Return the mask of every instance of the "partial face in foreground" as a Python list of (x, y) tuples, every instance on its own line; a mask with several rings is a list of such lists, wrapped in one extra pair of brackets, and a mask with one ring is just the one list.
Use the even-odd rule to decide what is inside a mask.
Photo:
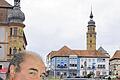
[[(43, 63), (39, 58), (31, 56), (27, 56), (29, 57), (25, 58), (25, 61), (20, 64), (20, 72), (18, 72), (12, 73), (12, 80), (42, 80), (42, 77), (41, 76), (44, 71), (45, 71), (45, 67)], [(16, 67), (12, 66), (10, 68), (11, 72), (13, 70), (15, 70), (15, 68)]]

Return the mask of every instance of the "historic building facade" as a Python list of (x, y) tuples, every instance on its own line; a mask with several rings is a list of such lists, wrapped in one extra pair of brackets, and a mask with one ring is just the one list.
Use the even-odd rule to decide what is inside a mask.
[(48, 68), (47, 69), (49, 70), (49, 74), (54, 76), (55, 77), (60, 77), (62, 75), (64, 77), (83, 77), (88, 75), (89, 74), (93, 74), (93, 77), (98, 77), (102, 76), (109, 75), (109, 59), (110, 57), (108, 53), (101, 47), (97, 50), (96, 49), (96, 37), (95, 26), (96, 28), (95, 23), (95, 21), (93, 21), (93, 17), (92, 10), (90, 16), (90, 21), (88, 23), (88, 30), (86, 34), (87, 38), (87, 50), (73, 50), (69, 48), (66, 46), (65, 46), (59, 50), (57, 51), (53, 51), (48, 54), (47, 57), (48, 66), (47, 66)]
[(49, 53), (47, 57), (48, 59), (48, 69), (50, 72), (49, 74), (55, 77), (60, 77), (62, 75), (65, 77), (79, 77), (77, 76), (82, 77), (87, 76), (89, 74), (93, 74), (94, 72), (94, 77), (104, 76), (109, 74), (109, 55), (105, 55), (107, 54), (101, 52), (97, 50), (73, 50), (69, 48), (66, 46), (64, 46), (64, 47), (57, 51), (53, 51)]
[(110, 71), (111, 75), (113, 75), (119, 77), (120, 77), (120, 50), (117, 50), (114, 54), (112, 58), (110, 60)]
[(20, 1), (18, 0), (14, 0), (14, 6), (10, 5), (9, 3), (4, 0), (0, 0), (0, 77), (6, 78), (5, 77), (4, 73), (5, 74), (6, 73), (9, 62), (12, 57), (15, 53), (20, 51), (25, 50), (27, 43), (26, 38), (24, 32), (24, 30), (23, 30), (25, 26), (23, 22), (25, 20), (25, 16), (23, 12), (21, 11), (20, 6)]

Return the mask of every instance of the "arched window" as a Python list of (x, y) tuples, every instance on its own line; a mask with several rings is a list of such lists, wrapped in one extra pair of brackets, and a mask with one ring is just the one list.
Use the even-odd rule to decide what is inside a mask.
[(16, 47), (14, 47), (13, 52), (14, 55), (17, 51)]

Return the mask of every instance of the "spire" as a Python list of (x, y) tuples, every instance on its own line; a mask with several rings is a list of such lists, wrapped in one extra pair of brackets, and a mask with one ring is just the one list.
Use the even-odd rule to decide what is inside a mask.
[(90, 19), (93, 19), (92, 7), (92, 4), (91, 6), (91, 10)]
[(93, 21), (93, 17), (92, 6), (91, 8), (90, 19), (89, 23), (88, 21), (88, 26), (94, 25), (95, 27), (95, 21)]
[(91, 9), (91, 11), (90, 18), (93, 19), (93, 14)]

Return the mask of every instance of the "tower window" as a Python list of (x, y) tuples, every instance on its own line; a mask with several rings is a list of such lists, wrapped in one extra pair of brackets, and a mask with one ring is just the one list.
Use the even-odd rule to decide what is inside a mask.
[(10, 36), (12, 36), (12, 28), (10, 28)]
[(90, 34), (90, 37), (92, 37), (92, 34)]
[(11, 55), (12, 49), (10, 47), (9, 51), (10, 56)]
[(17, 28), (15, 26), (14, 31), (14, 36), (17, 36)]
[(13, 52), (14, 55), (17, 51), (16, 47), (14, 47)]
[(90, 40), (90, 43), (92, 43), (92, 40)]
[(19, 51), (21, 51), (21, 48), (19, 48)]

